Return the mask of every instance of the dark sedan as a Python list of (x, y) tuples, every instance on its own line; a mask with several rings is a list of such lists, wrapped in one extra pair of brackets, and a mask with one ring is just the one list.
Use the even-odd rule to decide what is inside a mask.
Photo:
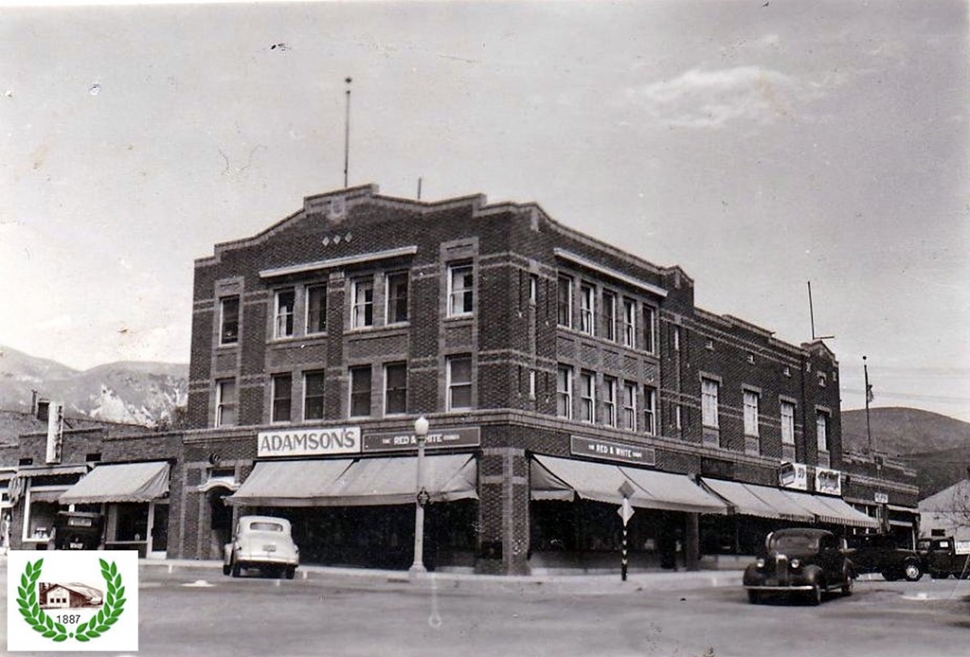
[(765, 554), (746, 568), (743, 578), (743, 583), (751, 603), (759, 603), (765, 595), (805, 596), (813, 604), (820, 604), (825, 594), (838, 591), (845, 595), (851, 595), (853, 583), (852, 565), (840, 549), (839, 541), (835, 535), (825, 530), (808, 528), (780, 529), (768, 535), (765, 544)]

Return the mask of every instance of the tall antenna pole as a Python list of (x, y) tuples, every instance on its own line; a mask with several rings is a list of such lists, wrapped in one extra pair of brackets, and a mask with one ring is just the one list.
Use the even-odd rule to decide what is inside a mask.
[(417, 200), (421, 200), (422, 186), (422, 178), (420, 177), (418, 178), (417, 189)]
[(350, 113), (351, 91), (350, 85), (352, 81), (352, 77), (347, 77), (345, 81), (347, 85), (346, 89), (345, 130), (344, 167), (344, 188), (348, 188), (349, 156)]
[(807, 281), (808, 293), (810, 308), (811, 334), (813, 342), (815, 339), (815, 335), (814, 314), (812, 298), (811, 283), (810, 281)]
[(872, 442), (869, 407), (871, 394), (866, 361), (868, 359), (864, 354), (863, 358), (864, 364), (865, 390), (866, 407), (866, 423), (869, 454), (872, 455)]

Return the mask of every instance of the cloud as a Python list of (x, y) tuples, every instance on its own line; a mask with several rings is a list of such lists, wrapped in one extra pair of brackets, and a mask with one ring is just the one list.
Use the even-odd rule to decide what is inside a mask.
[(676, 78), (653, 83), (640, 88), (629, 90), (628, 95), (635, 100), (657, 121), (670, 126), (700, 128), (718, 128), (732, 121), (746, 120), (760, 122), (767, 122), (789, 115), (801, 91), (800, 86), (795, 80), (777, 71), (755, 66), (745, 66), (718, 70), (690, 69)]

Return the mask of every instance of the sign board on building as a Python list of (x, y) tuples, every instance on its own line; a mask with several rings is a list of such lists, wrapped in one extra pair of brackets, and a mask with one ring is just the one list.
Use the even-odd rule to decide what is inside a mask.
[(807, 466), (805, 464), (788, 462), (783, 462), (779, 469), (779, 484), (781, 487), (801, 490), (808, 490)]
[(287, 429), (259, 432), (257, 438), (258, 444), (257, 457), (325, 456), (338, 454), (359, 453), (361, 449), (361, 436), (360, 427), (328, 427)]
[(817, 467), (815, 474), (815, 490), (820, 493), (841, 496), (841, 472), (825, 468)]
[(874, 495), (874, 502), (881, 504), (886, 504), (889, 502), (889, 498), (888, 494), (884, 493), (876, 492)]
[[(458, 448), (476, 447), (480, 445), (480, 429), (476, 427), (464, 427), (462, 428), (444, 428), (429, 432), (426, 439), (426, 448), (433, 449)], [(417, 439), (415, 434), (407, 432), (390, 433), (368, 433), (363, 436), (363, 452), (369, 452), (407, 450), (417, 450)]]
[(655, 450), (651, 447), (637, 446), (590, 438), (575, 435), (571, 437), (570, 448), (571, 454), (580, 456), (597, 458), (643, 465), (655, 466)]

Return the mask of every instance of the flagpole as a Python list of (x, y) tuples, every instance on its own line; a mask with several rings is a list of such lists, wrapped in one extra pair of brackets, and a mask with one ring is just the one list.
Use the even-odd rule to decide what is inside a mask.
[(866, 410), (866, 424), (869, 454), (873, 456), (872, 445), (872, 438), (871, 433), (869, 408), (871, 395), (871, 390), (868, 377), (867, 364), (867, 358), (864, 354), (863, 358), (864, 364), (865, 388)]

